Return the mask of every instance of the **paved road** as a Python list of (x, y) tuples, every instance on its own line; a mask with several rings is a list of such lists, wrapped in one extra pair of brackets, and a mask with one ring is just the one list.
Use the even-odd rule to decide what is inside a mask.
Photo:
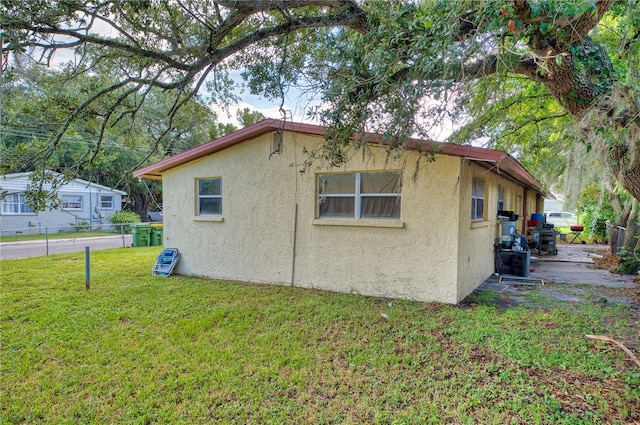
[(49, 254), (69, 253), (74, 252), (84, 251), (85, 247), (89, 246), (91, 250), (96, 250), (120, 247), (127, 247), (132, 245), (132, 235), (116, 235), (114, 236), (88, 237), (82, 238), (58, 239), (50, 239), (47, 247), (47, 241), (43, 240), (35, 241), (9, 242), (0, 243), (0, 260), (24, 258), (42, 256)]

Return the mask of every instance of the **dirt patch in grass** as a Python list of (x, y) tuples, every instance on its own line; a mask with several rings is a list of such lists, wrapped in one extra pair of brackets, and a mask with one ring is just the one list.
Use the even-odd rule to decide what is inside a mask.
[(598, 269), (607, 270), (613, 273), (618, 273), (619, 259), (618, 257), (605, 252), (597, 256), (592, 257), (594, 264), (594, 268)]

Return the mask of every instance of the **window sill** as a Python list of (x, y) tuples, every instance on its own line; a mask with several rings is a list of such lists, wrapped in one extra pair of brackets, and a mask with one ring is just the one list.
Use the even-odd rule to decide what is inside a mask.
[(480, 220), (476, 221), (472, 221), (470, 227), (472, 229), (488, 227), (490, 224), (490, 222), (485, 220)]
[(400, 220), (370, 220), (362, 219), (358, 220), (352, 219), (328, 219), (314, 219), (312, 223), (313, 225), (326, 226), (339, 226), (362, 227), (394, 228), (404, 228), (404, 222)]
[(200, 222), (223, 222), (225, 217), (221, 216), (215, 216), (211, 215), (213, 216), (195, 216), (193, 217), (193, 221)]

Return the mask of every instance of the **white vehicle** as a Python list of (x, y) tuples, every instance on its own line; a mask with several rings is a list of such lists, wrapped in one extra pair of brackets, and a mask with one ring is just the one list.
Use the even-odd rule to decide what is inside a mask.
[(547, 217), (546, 222), (552, 224), (556, 227), (570, 227), (579, 224), (576, 214), (569, 212), (562, 211), (558, 212), (546, 212)]

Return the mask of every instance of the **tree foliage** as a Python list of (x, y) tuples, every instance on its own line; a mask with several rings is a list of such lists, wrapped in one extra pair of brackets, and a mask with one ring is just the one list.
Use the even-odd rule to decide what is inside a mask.
[[(3, 49), (6, 67), (30, 60), (48, 64), (61, 49), (75, 49), (76, 56), (68, 74), (74, 77), (97, 70), (119, 76), (118, 80), (102, 86), (75, 101), (67, 117), (51, 138), (45, 154), (51, 156), (74, 121), (88, 110), (102, 111), (108, 117), (118, 117), (124, 109), (133, 117), (155, 87), (171, 94), (164, 127), (154, 134), (158, 141), (171, 132), (178, 113), (198, 93), (206, 93), (209, 102), (232, 102), (235, 84), (231, 77), (240, 74), (251, 92), (278, 99), (291, 84), (306, 84), (327, 106), (316, 112), (328, 128), (325, 156), (336, 164), (344, 159), (346, 150), (358, 145), (366, 131), (380, 132), (393, 146), (401, 149), (409, 135), (429, 136), (444, 121), (466, 122), (453, 138), (467, 143), (483, 137), (491, 143), (510, 145), (523, 134), (531, 141), (520, 147), (523, 160), (547, 164), (543, 157), (531, 153), (540, 148), (552, 151), (558, 146), (584, 142), (591, 149), (606, 153), (604, 164), (636, 199), (640, 199), (639, 111), (640, 11), (637, 1), (591, 0), (379, 1), (331, 0), (142, 0), (133, 2), (120, 0), (47, 2), (36, 0), (1, 0)], [(571, 137), (558, 129), (570, 123), (575, 129)]]
[[(95, 104), (83, 111), (82, 116), (70, 123), (63, 137), (52, 148), (51, 139), (84, 96), (113, 81), (112, 76), (95, 74), (72, 77), (65, 71), (54, 71), (33, 67), (23, 70), (15, 70), (9, 74), (12, 79), (5, 82), (2, 100), (2, 156), (0, 160), (0, 174), (35, 170), (32, 188), (27, 193), (27, 199), (34, 210), (56, 207), (59, 200), (55, 192), (64, 182), (76, 177), (128, 191), (129, 207), (145, 218), (149, 204), (160, 198), (160, 188), (158, 184), (142, 182), (133, 179), (130, 172), (147, 160), (157, 160), (193, 147), (209, 139), (215, 125), (215, 116), (206, 105), (193, 101), (185, 104), (175, 118), (172, 131), (163, 137), (165, 118), (162, 112), (171, 101), (165, 94), (155, 89), (147, 95), (147, 100), (134, 112), (138, 119), (133, 119), (126, 108), (119, 109), (118, 116), (105, 117), (104, 104)], [(40, 190), (45, 182), (53, 185), (51, 192)]]

